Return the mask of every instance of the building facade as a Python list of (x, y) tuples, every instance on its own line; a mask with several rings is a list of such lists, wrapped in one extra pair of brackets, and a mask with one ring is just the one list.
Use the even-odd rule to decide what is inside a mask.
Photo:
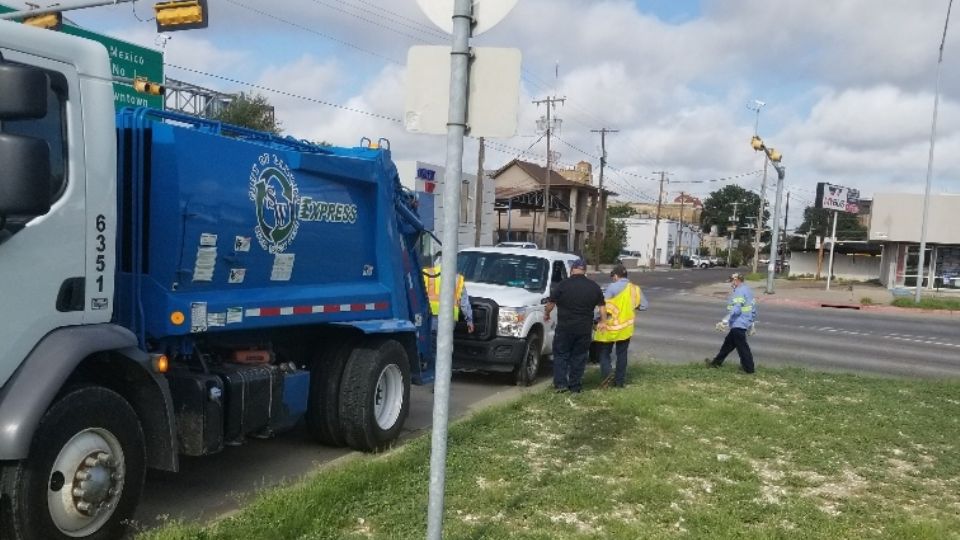
[(496, 232), (496, 241), (528, 241), (537, 243), (541, 248), (580, 253), (584, 252), (587, 238), (594, 234), (594, 219), (602, 225), (608, 198), (612, 193), (593, 185), (592, 165), (581, 161), (575, 168), (550, 171), (550, 210), (547, 214), (547, 239), (543, 240), (543, 194), (547, 176), (547, 169), (540, 165), (515, 159), (490, 175), (495, 182), (497, 215)]
[(880, 265), (880, 281), (889, 288), (916, 287), (919, 278), (924, 288), (960, 288), (960, 195), (946, 194), (931, 196), (928, 216), (927, 241), (923, 267), (919, 268), (919, 255), (923, 210), (923, 196), (918, 194), (876, 194), (872, 203), (869, 232), (870, 241), (879, 243), (884, 247)]
[[(397, 161), (396, 164), (402, 185), (416, 194), (419, 214), (426, 228), (442, 240), (445, 210), (443, 201), (445, 168), (441, 166), (421, 161)], [(462, 247), (493, 244), (496, 219), (494, 208), (495, 194), (494, 183), (489, 177), (485, 177), (483, 183), (483, 195), (480, 216), (480, 242), (477, 244), (477, 210), (476, 199), (477, 175), (463, 174), (459, 204), (454, 210), (458, 215), (458, 245)], [(424, 235), (422, 239), (421, 254), (432, 255), (441, 249), (438, 243), (428, 235)]]
[[(661, 219), (658, 228), (656, 219), (646, 218), (625, 218), (618, 220), (625, 225), (627, 233), (627, 240), (624, 250), (631, 255), (638, 258), (638, 265), (646, 266), (653, 257), (657, 265), (668, 265), (671, 257), (678, 253), (689, 256), (697, 253), (703, 242), (703, 236), (697, 227), (686, 224), (682, 225), (677, 221)], [(656, 230), (656, 246), (654, 249), (654, 240)]]

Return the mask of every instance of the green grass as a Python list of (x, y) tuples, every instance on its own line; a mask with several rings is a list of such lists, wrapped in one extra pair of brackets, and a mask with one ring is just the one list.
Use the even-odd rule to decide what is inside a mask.
[[(936, 539), (960, 537), (960, 382), (905, 381), (788, 370), (761, 370), (753, 378), (738, 374), (735, 365), (711, 371), (698, 366), (669, 367), (644, 364), (631, 367), (632, 383), (624, 390), (590, 390), (581, 395), (535, 393), (511, 404), (490, 409), (451, 427), (446, 502), (445, 539), (614, 539), (663, 538), (829, 539), (850, 538)], [(206, 528), (180, 524), (142, 535), (143, 539), (404, 539), (425, 537), (429, 443), (428, 435), (386, 455), (365, 457), (316, 474), (304, 482), (262, 494), (243, 511)], [(596, 386), (595, 371), (587, 381)]]
[(761, 273), (757, 272), (747, 273), (743, 278), (747, 281), (762, 281), (766, 279), (766, 274)]
[(916, 304), (913, 297), (905, 298), (897, 298), (892, 301), (892, 305), (897, 307), (923, 309), (936, 310), (960, 311), (960, 298), (956, 298), (934, 297), (927, 296), (921, 297), (921, 301)]

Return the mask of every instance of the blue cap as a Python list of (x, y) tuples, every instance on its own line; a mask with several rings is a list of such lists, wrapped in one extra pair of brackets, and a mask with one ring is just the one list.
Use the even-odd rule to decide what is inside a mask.
[(571, 268), (581, 268), (585, 269), (586, 268), (586, 264), (583, 259), (579, 258), (573, 260), (571, 264)]

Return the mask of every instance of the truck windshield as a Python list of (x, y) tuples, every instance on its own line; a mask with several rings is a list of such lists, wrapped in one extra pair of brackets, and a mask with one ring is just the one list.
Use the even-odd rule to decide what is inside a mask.
[(548, 261), (539, 257), (509, 254), (481, 252), (463, 252), (458, 255), (458, 270), (467, 282), (487, 283), (527, 289), (536, 292), (543, 292), (547, 285)]

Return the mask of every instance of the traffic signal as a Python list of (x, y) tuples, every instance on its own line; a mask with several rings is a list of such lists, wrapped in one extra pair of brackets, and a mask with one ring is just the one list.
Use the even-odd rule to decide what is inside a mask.
[(157, 32), (164, 32), (204, 28), (208, 27), (208, 19), (207, 0), (173, 0), (155, 4), (154, 8), (157, 27)]
[(778, 151), (773, 148), (769, 148), (766, 150), (768, 158), (774, 163), (779, 163), (782, 158), (782, 154)]
[(133, 87), (136, 92), (152, 95), (163, 95), (165, 91), (164, 86), (158, 83), (152, 82), (142, 78), (136, 78), (133, 82)]
[(59, 30), (62, 25), (62, 14), (59, 12), (52, 12), (23, 19), (22, 23), (34, 27), (55, 30)]
[(751, 143), (752, 147), (755, 151), (759, 151), (760, 150), (764, 147), (763, 141), (756, 135), (752, 137)]

